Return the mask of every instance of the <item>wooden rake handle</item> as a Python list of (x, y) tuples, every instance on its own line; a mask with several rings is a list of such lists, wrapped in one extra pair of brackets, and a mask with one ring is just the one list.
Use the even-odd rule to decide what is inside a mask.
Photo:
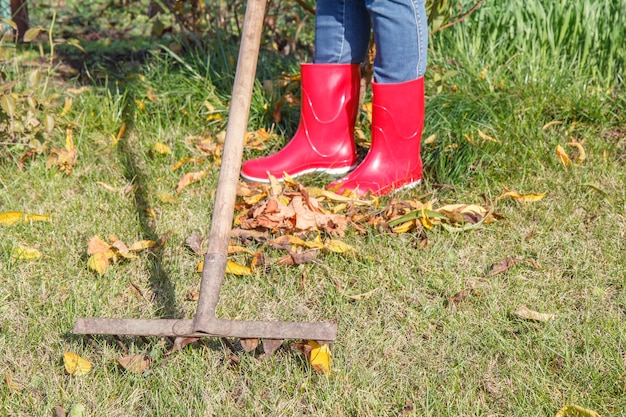
[(266, 5), (266, 0), (248, 0), (247, 3), (242, 36), (232, 94), (225, 140), (208, 242), (208, 248), (205, 256), (200, 288), (199, 300), (194, 321), (194, 331), (210, 332), (210, 320), (215, 317), (215, 312), (226, 269), (228, 247), (236, 197), (236, 192), (241, 166), (245, 135), (247, 131), (248, 119), (254, 84)]

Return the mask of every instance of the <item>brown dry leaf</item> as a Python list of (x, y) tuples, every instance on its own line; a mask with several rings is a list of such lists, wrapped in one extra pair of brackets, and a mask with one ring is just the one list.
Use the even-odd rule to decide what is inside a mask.
[(245, 230), (241, 228), (237, 228), (232, 230), (230, 236), (241, 241), (246, 241), (251, 239), (260, 242), (264, 242), (268, 241), (269, 237), (269, 233), (267, 231), (257, 230)]
[(56, 417), (67, 417), (65, 410), (59, 405), (56, 405), (55, 407), (55, 411)]
[(451, 297), (450, 298), (450, 303), (454, 305), (457, 305), (464, 301), (467, 297), (467, 292), (465, 289), (460, 291)]
[(18, 224), (23, 223), (27, 223), (41, 221), (49, 221), (52, 219), (48, 216), (37, 214), (32, 214), (20, 212), (5, 212), (0, 214), (0, 225), (12, 226)]
[(5, 383), (10, 390), (15, 391), (20, 391), (23, 389), (22, 388), (21, 384), (16, 383), (14, 379), (14, 375), (10, 370), (5, 374), (4, 379)]
[(188, 301), (198, 301), (199, 299), (199, 291), (197, 290), (192, 290), (187, 294), (185, 299)]
[(288, 255), (285, 255), (278, 260), (278, 265), (298, 265), (313, 262), (315, 262), (319, 253), (319, 249), (314, 249), (301, 252), (295, 252), (289, 251)]
[(196, 172), (191, 172), (184, 175), (180, 180), (177, 186), (176, 194), (179, 194), (182, 190), (184, 188), (190, 184), (199, 181), (203, 179), (208, 175), (206, 171), (200, 171)]
[(534, 266), (537, 269), (541, 269), (535, 260), (528, 258), (515, 258), (507, 257), (497, 264), (494, 264), (486, 276), (490, 277), (505, 272), (510, 269), (517, 264), (523, 262), (527, 262)]
[(541, 313), (528, 309), (525, 305), (521, 305), (514, 313), (516, 316), (526, 320), (530, 320), (542, 322), (546, 322), (554, 319), (558, 315), (547, 313)]
[(475, 224), (479, 222), (487, 215), (489, 210), (485, 207), (474, 204), (451, 204), (440, 207), (434, 211), (444, 215), (454, 223), (468, 223)]
[[(111, 249), (111, 245), (105, 242), (98, 236), (93, 236), (88, 243), (88, 249), (87, 254), (92, 255), (98, 253), (108, 253)], [(112, 257), (112, 252), (111, 255)]]
[(241, 221), (241, 229), (253, 229), (264, 228), (269, 230), (282, 229), (293, 229), (293, 218), (295, 214), (293, 207), (285, 205), (275, 197), (268, 197), (252, 207), (248, 211), (246, 218)]
[(275, 136), (277, 135), (267, 132), (266, 128), (262, 128), (254, 132), (247, 132), (245, 139), (245, 146), (249, 149), (264, 150), (266, 149), (265, 142), (271, 138), (277, 137)]
[(146, 371), (150, 367), (151, 361), (149, 356), (142, 354), (135, 354), (119, 358), (117, 361), (124, 369), (132, 373), (136, 373), (140, 374)]
[(188, 345), (197, 341), (201, 339), (197, 337), (176, 337), (176, 338), (173, 345), (170, 350), (168, 350), (165, 354), (166, 356), (169, 355), (174, 352), (182, 350), (182, 349)]
[(283, 341), (283, 339), (262, 339), (263, 347), (264, 352), (266, 356), (270, 356), (282, 345)]
[(296, 230), (304, 231), (313, 230), (317, 228), (317, 223), (315, 213), (309, 207), (305, 206), (303, 198), (301, 196), (297, 196), (292, 199), (291, 204), (295, 212), (295, 219), (296, 221), (295, 226)]
[(205, 251), (202, 248), (202, 243), (203, 245), (204, 238), (200, 235), (194, 230), (190, 235), (185, 241), (185, 245), (189, 248), (196, 254), (203, 256)]
[(71, 352), (65, 352), (63, 358), (65, 369), (69, 375), (78, 376), (86, 375), (91, 370), (92, 366), (90, 362), (76, 354)]
[(259, 344), (259, 339), (257, 338), (241, 338), (240, 341), (242, 347), (246, 352), (250, 352), (256, 349)]
[(109, 240), (110, 240), (111, 244), (111, 248), (114, 252), (116, 254), (128, 259), (132, 259), (137, 258), (137, 255), (131, 253), (128, 247), (125, 243), (118, 239), (114, 236), (111, 236)]
[(557, 159), (566, 167), (568, 167), (572, 165), (572, 163), (569, 157), (562, 146), (561, 145), (557, 145), (556, 150)]

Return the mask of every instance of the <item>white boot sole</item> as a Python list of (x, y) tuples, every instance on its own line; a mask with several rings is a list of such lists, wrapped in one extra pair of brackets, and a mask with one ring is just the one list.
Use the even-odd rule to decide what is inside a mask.
[[(307, 174), (318, 172), (325, 173), (330, 175), (337, 176), (345, 174), (356, 168), (356, 165), (353, 166), (340, 168), (314, 168), (298, 172), (299, 173), (291, 174), (290, 175), (293, 179)], [(270, 182), (268, 177), (262, 178), (254, 177), (245, 175), (243, 172), (239, 174), (245, 181), (252, 182), (268, 183)], [(283, 180), (282, 176), (276, 177), (278, 181), (282, 182)]]

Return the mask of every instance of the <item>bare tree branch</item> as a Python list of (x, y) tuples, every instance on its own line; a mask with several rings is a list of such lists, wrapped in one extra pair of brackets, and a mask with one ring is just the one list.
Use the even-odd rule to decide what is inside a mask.
[(304, 9), (308, 12), (312, 14), (315, 14), (315, 8), (310, 6), (303, 0), (295, 0), (296, 4), (297, 3)]
[(441, 26), (435, 31), (434, 32), (430, 32), (430, 34), (433, 34), (450, 27), (455, 25), (461, 22), (476, 11), (477, 11), (484, 1), (485, 0), (478, 0), (466, 13), (462, 14), (459, 18), (454, 21)]

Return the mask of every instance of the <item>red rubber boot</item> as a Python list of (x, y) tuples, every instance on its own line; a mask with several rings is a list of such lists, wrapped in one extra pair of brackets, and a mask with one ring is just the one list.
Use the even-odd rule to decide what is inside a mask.
[(328, 188), (340, 194), (348, 190), (355, 190), (360, 197), (367, 194), (382, 195), (404, 188), (410, 188), (418, 184), (422, 177), (422, 163), (420, 153), (421, 136), (424, 120), (424, 90), (423, 77), (415, 80), (396, 84), (384, 84), (372, 83), (373, 100), (372, 113), (372, 142), (370, 150), (360, 165), (353, 171), (343, 178), (330, 184)]
[(268, 173), (280, 179), (284, 172), (293, 177), (316, 171), (339, 175), (348, 172), (356, 163), (356, 149), (354, 141), (354, 127), (358, 108), (360, 85), (359, 64), (301, 64), (302, 87), (301, 114), (299, 127), (291, 141), (280, 151), (272, 155), (247, 161), (242, 165), (241, 176), (247, 181), (269, 182)]

